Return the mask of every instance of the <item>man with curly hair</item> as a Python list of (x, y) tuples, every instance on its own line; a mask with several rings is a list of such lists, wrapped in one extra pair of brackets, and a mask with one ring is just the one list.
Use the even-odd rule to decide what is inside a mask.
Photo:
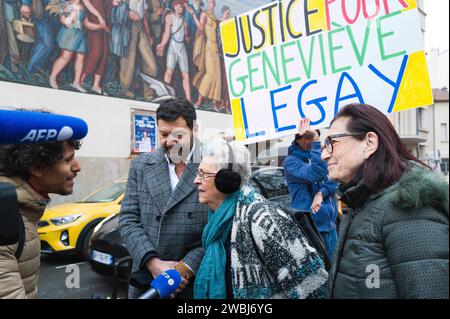
[(16, 189), (19, 208), (24, 228), (24, 242), (23, 249), (19, 257), (17, 257), (18, 244), (0, 246), (0, 298), (37, 298), (37, 283), (40, 261), (40, 243), (37, 230), (37, 225), (50, 199), (48, 194), (70, 195), (73, 191), (74, 179), (80, 171), (80, 164), (75, 158), (75, 151), (80, 148), (80, 141), (64, 141), (62, 142), (50, 142), (31, 144), (9, 145), (0, 145), (0, 183), (7, 183), (13, 185)]

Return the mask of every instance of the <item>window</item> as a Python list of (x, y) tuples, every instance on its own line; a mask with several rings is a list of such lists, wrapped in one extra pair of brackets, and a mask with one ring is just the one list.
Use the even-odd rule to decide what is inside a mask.
[(442, 123), (441, 126), (441, 141), (446, 142), (448, 141), (448, 127), (447, 123)]
[(98, 191), (81, 201), (81, 203), (99, 203), (110, 202), (115, 200), (125, 192), (126, 186), (126, 182), (118, 182), (110, 185)]
[(446, 176), (450, 175), (449, 174), (449, 159), (443, 159), (441, 163), (440, 164), (442, 173)]
[(425, 109), (421, 108), (418, 108), (417, 114), (418, 118), (417, 122), (419, 131), (420, 130), (424, 130), (426, 127), (426, 120)]

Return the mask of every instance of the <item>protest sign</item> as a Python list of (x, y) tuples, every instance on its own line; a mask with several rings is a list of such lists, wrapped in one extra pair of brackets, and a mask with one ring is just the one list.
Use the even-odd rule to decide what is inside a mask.
[(310, 117), (313, 128), (327, 127), (340, 108), (351, 103), (370, 104), (387, 114), (417, 107), (431, 105), (433, 101), (427, 67), (417, 4), (415, 0), (279, 0), (221, 23), (221, 32), (230, 97), (237, 140), (251, 143), (295, 134), (301, 118)]

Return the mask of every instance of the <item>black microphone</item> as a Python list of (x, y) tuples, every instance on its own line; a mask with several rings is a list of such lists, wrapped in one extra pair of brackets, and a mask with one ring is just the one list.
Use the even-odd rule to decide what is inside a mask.
[(39, 142), (74, 140), (78, 140), (84, 138), (88, 132), (88, 127), (86, 122), (79, 118), (48, 113), (37, 112), (17, 110), (0, 110), (0, 144), (17, 144)]
[(172, 269), (164, 272), (154, 279), (150, 285), (151, 288), (137, 299), (155, 299), (159, 298), (163, 299), (167, 298), (177, 290), (181, 283), (181, 276), (179, 272)]

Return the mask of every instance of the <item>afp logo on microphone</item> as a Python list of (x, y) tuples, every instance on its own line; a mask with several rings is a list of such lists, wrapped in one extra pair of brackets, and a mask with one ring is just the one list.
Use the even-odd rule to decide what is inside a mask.
[(0, 144), (14, 144), (57, 141), (60, 142), (68, 140), (81, 140), (88, 134), (88, 125), (84, 120), (75, 117), (42, 112), (37, 112), (22, 110), (0, 110)]
[(174, 286), (175, 284), (175, 280), (172, 278), (171, 278), (169, 274), (165, 273), (163, 273), (163, 274), (168, 281), (167, 282), (169, 286)]
[(161, 297), (162, 298), (166, 298), (171, 294), (177, 290), (181, 283), (181, 276), (178, 271), (172, 269), (162, 273), (152, 282), (151, 286), (157, 289)]
[(63, 141), (71, 139), (74, 133), (72, 128), (67, 126), (63, 126), (59, 132), (55, 129), (33, 129), (28, 132), (24, 138), (19, 141), (22, 143), (42, 142), (55, 141)]

